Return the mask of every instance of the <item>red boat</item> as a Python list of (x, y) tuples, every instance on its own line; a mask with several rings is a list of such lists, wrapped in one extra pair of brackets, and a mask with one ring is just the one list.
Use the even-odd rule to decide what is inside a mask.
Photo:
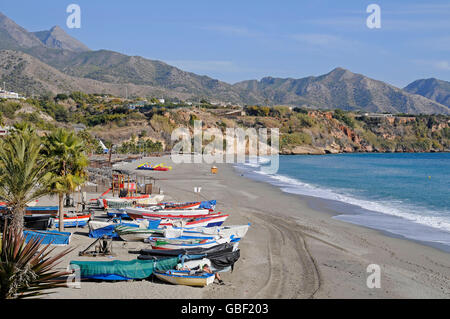
[(190, 213), (186, 211), (182, 214), (171, 213), (170, 210), (166, 211), (165, 210), (161, 210), (152, 213), (151, 211), (145, 212), (140, 211), (137, 209), (126, 209), (127, 214), (130, 218), (135, 219), (143, 219), (148, 218), (152, 219), (156, 218), (179, 219), (186, 219), (201, 218), (210, 217), (217, 214), (212, 213), (211, 209), (208, 214), (207, 212), (208, 210), (204, 209), (200, 211), (205, 211), (205, 213), (196, 213), (196, 210), (194, 210)]
[[(212, 214), (207, 216), (209, 217), (193, 218), (195, 219), (188, 220), (184, 223), (183, 223), (182, 227), (186, 228), (193, 227), (206, 227), (221, 226), (229, 216), (230, 215), (222, 215), (219, 213), (217, 214)], [(168, 226), (177, 227), (177, 224), (179, 224), (180, 219), (163, 219), (160, 224), (159, 227)]]

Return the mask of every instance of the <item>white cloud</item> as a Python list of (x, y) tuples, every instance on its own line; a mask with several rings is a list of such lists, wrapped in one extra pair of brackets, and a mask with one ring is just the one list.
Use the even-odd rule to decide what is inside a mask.
[(444, 60), (413, 60), (413, 64), (414, 63), (421, 66), (430, 67), (438, 70), (445, 71), (450, 71), (450, 61)]
[(445, 60), (441, 61), (436, 61), (434, 64), (434, 66), (438, 69), (446, 71), (450, 71), (450, 62), (448, 61), (444, 61)]

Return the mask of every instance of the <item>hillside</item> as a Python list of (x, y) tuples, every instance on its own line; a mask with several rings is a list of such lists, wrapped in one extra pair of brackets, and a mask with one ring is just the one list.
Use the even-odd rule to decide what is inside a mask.
[(20, 93), (28, 96), (42, 94), (47, 92), (56, 93), (69, 93), (75, 91), (82, 91), (88, 93), (94, 93), (120, 95), (124, 96), (126, 86), (129, 96), (162, 96), (181, 99), (187, 99), (193, 96), (189, 91), (183, 90), (171, 90), (160, 86), (144, 85), (138, 85), (131, 83), (106, 82), (92, 79), (88, 77), (79, 77), (70, 75), (71, 72), (64, 73), (59, 70), (24, 52), (8, 50), (0, 50), (0, 82), (5, 81), (9, 87)]
[(29, 48), (39, 46), (44, 46), (41, 42), (34, 34), (30, 33), (0, 12), (0, 49), (12, 49)]
[(423, 79), (414, 81), (403, 89), (409, 93), (418, 94), (442, 104), (450, 108), (450, 82), (436, 79), (431, 77), (430, 79)]
[(239, 88), (248, 92), (250, 98), (255, 103), (262, 100), (268, 100), (275, 104), (294, 105), (299, 105), (317, 109), (321, 108), (330, 109), (338, 108), (348, 110), (362, 110), (370, 112), (408, 113), (413, 114), (422, 113), (426, 114), (437, 113), (450, 114), (450, 108), (415, 94), (411, 94), (386, 83), (368, 78), (362, 75), (353, 73), (343, 68), (336, 68), (327, 74), (316, 77), (308, 77), (300, 79), (264, 78), (260, 81), (243, 81), (234, 85)]
[(178, 127), (187, 127), (192, 133), (194, 120), (202, 120), (204, 128), (216, 128), (223, 132), (228, 128), (238, 127), (245, 128), (278, 128), (280, 133), (280, 146), (282, 154), (319, 154), (349, 152), (433, 152), (450, 151), (450, 117), (443, 115), (398, 116), (386, 115), (368, 115), (340, 110), (322, 111), (299, 108), (291, 109), (285, 106), (265, 107), (252, 106), (246, 107), (243, 114), (241, 109), (219, 108), (207, 104), (194, 107), (176, 104), (163, 107), (154, 105), (144, 108), (131, 109), (127, 107), (129, 101), (117, 97), (74, 92), (69, 95), (47, 96), (19, 102), (11, 101), (0, 101), (0, 110), (1, 118), (9, 124), (24, 120), (28, 121), (44, 130), (59, 126), (68, 127), (80, 126), (85, 127), (87, 133), (115, 145), (121, 145), (125, 142), (129, 143), (140, 137), (147, 142), (158, 142), (169, 151), (175, 142), (171, 140), (172, 131)]
[(0, 13), (0, 49), (9, 49), (1, 52), (0, 81), (7, 81), (10, 88), (24, 94), (38, 94), (48, 91), (54, 93), (68, 93), (79, 90), (89, 93), (107, 93), (124, 96), (127, 88), (128, 95), (160, 97), (199, 101), (203, 99), (215, 102), (249, 105), (254, 104), (271, 106), (280, 104), (294, 106), (302, 106), (314, 109), (330, 109), (361, 110), (367, 112), (379, 112), (425, 114), (450, 114), (450, 108), (438, 102), (449, 103), (441, 88), (434, 93), (417, 95), (385, 83), (341, 68), (337, 68), (322, 76), (312, 76), (299, 79), (266, 77), (259, 81), (253, 80), (240, 82), (233, 85), (208, 77), (184, 71), (160, 61), (146, 59), (138, 56), (129, 56), (116, 52), (105, 50), (92, 51), (82, 43), (66, 34), (62, 29), (56, 26), (48, 31), (29, 32), (4, 15)]
[(49, 48), (62, 49), (78, 52), (89, 51), (90, 49), (82, 43), (74, 38), (69, 36), (65, 31), (58, 26), (53, 26), (50, 30), (46, 31), (42, 31), (34, 32), (33, 33), (45, 46)]

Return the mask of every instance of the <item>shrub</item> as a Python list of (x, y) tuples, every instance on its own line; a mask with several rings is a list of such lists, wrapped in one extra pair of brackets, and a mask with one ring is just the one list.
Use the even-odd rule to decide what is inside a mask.
[(309, 134), (302, 132), (294, 132), (296, 133), (286, 134), (282, 134), (280, 143), (282, 147), (287, 146), (292, 146), (303, 145), (305, 144), (310, 145), (312, 142), (312, 138)]

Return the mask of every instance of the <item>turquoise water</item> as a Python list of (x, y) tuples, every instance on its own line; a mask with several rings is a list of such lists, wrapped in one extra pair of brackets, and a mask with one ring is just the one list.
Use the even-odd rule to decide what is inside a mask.
[(397, 153), (375, 154), (346, 154), (315, 156), (280, 156), (279, 173), (270, 175), (261, 173), (258, 165), (240, 165), (239, 169), (245, 171), (249, 177), (268, 182), (279, 187), (285, 192), (322, 198), (336, 202), (350, 204), (358, 209), (343, 208), (336, 204), (337, 219), (371, 227), (412, 239), (450, 245), (450, 153)]

